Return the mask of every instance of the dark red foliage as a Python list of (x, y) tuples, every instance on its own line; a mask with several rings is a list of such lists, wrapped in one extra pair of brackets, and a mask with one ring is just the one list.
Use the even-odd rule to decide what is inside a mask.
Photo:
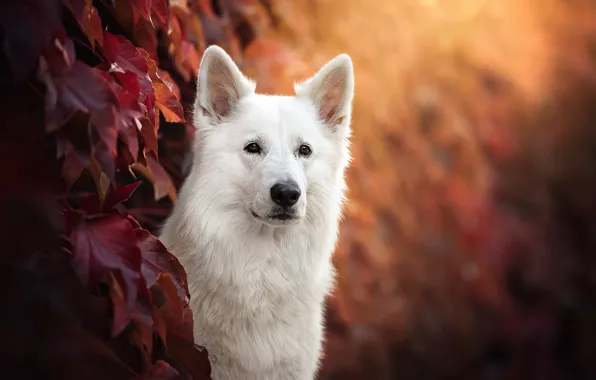
[[(3, 377), (14, 379), (58, 378), (63, 379), (210, 379), (208, 352), (193, 343), (193, 318), (188, 302), (190, 297), (184, 268), (152, 232), (171, 207), (183, 177), (182, 166), (190, 129), (184, 111), (193, 101), (196, 74), (201, 53), (208, 43), (201, 31), (201, 12), (213, 13), (208, 2), (155, 0), (111, 1), (73, 0), (25, 0), (1, 2), (0, 9), (0, 70), (8, 99), (0, 103), (5, 117), (0, 128), (0, 166), (4, 174), (0, 195), (0, 271), (0, 296), (7, 307), (0, 314), (0, 361)], [(221, 28), (231, 31), (227, 20), (211, 20)], [(168, 31), (173, 28), (179, 32), (173, 35)], [(226, 38), (236, 38), (230, 31)]]

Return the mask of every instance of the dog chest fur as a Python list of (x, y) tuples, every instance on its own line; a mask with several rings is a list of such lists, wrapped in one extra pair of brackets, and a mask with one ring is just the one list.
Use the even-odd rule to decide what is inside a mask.
[[(163, 241), (178, 257), (188, 273), (191, 302), (196, 328), (195, 341), (207, 347), (213, 366), (213, 379), (309, 379), (316, 370), (319, 361), (323, 331), (323, 302), (332, 285), (334, 272), (330, 259), (338, 223), (316, 226), (307, 224), (293, 230), (246, 230), (234, 224), (235, 217), (216, 215), (209, 217), (207, 211), (204, 219), (197, 219), (197, 224), (174, 218), (165, 226), (162, 236)], [(201, 201), (200, 193), (186, 194), (183, 190), (178, 205)], [(321, 255), (324, 250), (330, 254)]]

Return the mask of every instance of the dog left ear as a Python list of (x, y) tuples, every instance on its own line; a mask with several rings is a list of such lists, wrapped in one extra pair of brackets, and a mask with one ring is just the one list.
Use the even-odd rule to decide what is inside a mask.
[(197, 82), (197, 92), (195, 104), (195, 112), (201, 112), (215, 123), (232, 114), (239, 101), (245, 96), (249, 95), (255, 91), (255, 84), (243, 75), (230, 56), (221, 48), (216, 45), (211, 45), (205, 51), (200, 65)]
[(354, 90), (354, 80), (353, 65), (350, 57), (346, 54), (340, 54), (323, 66), (313, 77), (302, 83), (295, 86), (295, 91), (297, 96), (306, 96), (312, 101), (316, 108), (320, 118), (325, 124), (335, 128), (341, 125), (348, 125), (351, 114), (351, 107)]

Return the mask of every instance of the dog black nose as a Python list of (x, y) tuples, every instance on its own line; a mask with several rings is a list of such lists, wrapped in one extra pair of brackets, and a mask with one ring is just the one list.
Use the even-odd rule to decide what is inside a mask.
[(270, 191), (271, 195), (271, 199), (277, 204), (283, 207), (288, 207), (294, 205), (298, 200), (300, 198), (301, 192), (298, 186), (295, 182), (284, 182), (282, 183), (278, 183), (271, 187)]

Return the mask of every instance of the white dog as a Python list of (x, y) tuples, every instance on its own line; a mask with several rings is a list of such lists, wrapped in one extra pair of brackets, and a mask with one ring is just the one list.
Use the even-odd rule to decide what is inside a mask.
[(352, 62), (348, 55), (342, 54), (330, 61), (313, 77), (295, 87), (296, 96), (272, 96), (255, 93), (255, 84), (243, 75), (228, 55), (218, 46), (210, 46), (204, 53), (199, 72), (194, 117), (197, 128), (192, 169), (181, 190), (178, 201), (161, 234), (162, 241), (180, 260), (187, 272), (195, 324), (195, 342), (208, 348), (214, 380), (313, 380), (318, 369), (323, 338), (324, 300), (333, 287), (334, 271), (331, 259), (336, 243), (345, 189), (344, 170), (348, 166), (351, 110), (354, 82)]

